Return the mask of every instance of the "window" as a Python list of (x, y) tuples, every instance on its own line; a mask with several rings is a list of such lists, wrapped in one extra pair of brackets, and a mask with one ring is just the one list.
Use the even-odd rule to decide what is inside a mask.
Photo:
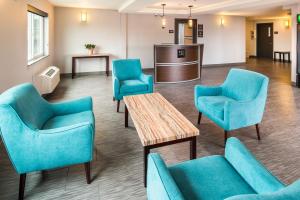
[(35, 62), (48, 55), (48, 14), (35, 8), (31, 6), (28, 6), (28, 59), (28, 65), (29, 65)]

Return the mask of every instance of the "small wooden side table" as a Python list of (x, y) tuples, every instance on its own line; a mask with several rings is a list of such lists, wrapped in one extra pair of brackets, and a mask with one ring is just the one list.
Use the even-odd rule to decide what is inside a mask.
[[(286, 51), (274, 51), (274, 61), (279, 60), (280, 62), (284, 62), (286, 61), (285, 59), (285, 55), (287, 55), (288, 59), (287, 58), (287, 62), (289, 62), (290, 64), (291, 60), (290, 52)], [(279, 55), (279, 59), (276, 59), (276, 55), (278, 54)]]
[(76, 73), (76, 60), (79, 59), (89, 59), (94, 58), (92, 59), (97, 58), (105, 58), (106, 64), (106, 75), (109, 76), (109, 67), (110, 63), (109, 59), (109, 55), (99, 54), (94, 54), (92, 55), (80, 55), (72, 56), (72, 80), (75, 77)]

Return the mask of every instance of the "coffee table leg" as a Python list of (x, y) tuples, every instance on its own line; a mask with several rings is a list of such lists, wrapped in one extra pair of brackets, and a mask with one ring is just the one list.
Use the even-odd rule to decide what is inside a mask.
[(148, 159), (148, 155), (150, 152), (150, 148), (146, 146), (144, 148), (144, 187), (147, 187), (147, 167)]
[(191, 159), (196, 159), (196, 137), (192, 137), (190, 141), (190, 159), (193, 160)]
[(128, 110), (126, 104), (125, 105), (125, 127), (128, 127)]

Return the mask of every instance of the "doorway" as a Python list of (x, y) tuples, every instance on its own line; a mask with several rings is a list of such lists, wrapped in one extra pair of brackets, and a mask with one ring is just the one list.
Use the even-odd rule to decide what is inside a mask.
[(175, 22), (175, 44), (193, 44), (197, 43), (197, 19), (192, 19), (193, 23), (192, 27), (189, 27), (188, 24), (188, 19), (177, 19), (176, 17)]
[(260, 58), (268, 58), (273, 59), (273, 23), (259, 23), (256, 28), (257, 32), (257, 57)]

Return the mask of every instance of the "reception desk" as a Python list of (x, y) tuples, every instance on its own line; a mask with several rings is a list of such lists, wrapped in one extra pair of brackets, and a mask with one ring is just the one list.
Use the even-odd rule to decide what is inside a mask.
[(201, 78), (201, 74), (203, 55), (203, 51), (204, 45), (202, 44), (181, 45), (177, 44), (162, 44), (160, 45), (154, 45), (154, 58), (155, 80), (156, 83), (173, 83), (189, 81)]

